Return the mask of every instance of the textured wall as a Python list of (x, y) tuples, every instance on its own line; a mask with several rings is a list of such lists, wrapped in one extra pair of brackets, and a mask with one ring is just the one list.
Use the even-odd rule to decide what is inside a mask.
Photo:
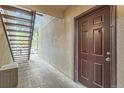
[[(124, 5), (122, 6), (117, 6), (117, 87), (124, 87), (124, 56), (123, 58), (124, 52)], [(69, 72), (73, 72), (74, 65), (73, 63), (74, 53), (73, 49), (74, 51), (73, 43), (74, 45), (74, 22), (73, 18), (77, 15), (88, 9), (92, 7), (93, 6), (73, 6), (69, 8), (65, 13), (65, 24), (67, 39), (66, 37), (67, 43), (66, 41), (67, 45), (66, 43), (67, 48), (66, 46), (67, 55), (70, 55), (68, 59), (66, 60), (71, 63), (73, 64), (70, 64), (70, 66), (72, 69), (73, 70)]]
[(0, 21), (0, 66), (11, 63), (13, 62), (10, 52), (8, 45), (8, 43), (4, 32), (1, 20)]
[(122, 6), (117, 6), (117, 86), (120, 87), (124, 87), (124, 5)]
[[(48, 16), (43, 16), (43, 22), (42, 26), (40, 30), (39, 43), (39, 49), (38, 53), (40, 56), (42, 58), (48, 62), (60, 71), (64, 73), (68, 76), (70, 76), (69, 73), (69, 66), (67, 60), (66, 62), (67, 55), (65, 54), (67, 54), (65, 50), (65, 45), (66, 39), (65, 41), (66, 37), (65, 39), (66, 34), (65, 36), (64, 24), (64, 20), (62, 19), (57, 18)], [(46, 20), (47, 22), (44, 21)]]
[[(39, 46), (39, 52), (38, 52), (40, 56), (41, 57), (46, 60), (52, 65), (69, 77), (69, 78), (74, 79), (74, 17), (78, 15), (83, 12), (92, 7), (93, 6), (70, 6), (72, 7), (68, 8), (64, 14), (64, 19), (54, 18), (56, 17), (43, 16), (43, 23), (40, 30)], [(46, 23), (45, 21), (46, 19)]]
[[(54, 19), (49, 23), (41, 30), (40, 38), (41, 42), (40, 49), (41, 47), (40, 52), (43, 52), (39, 54), (42, 56), (40, 57), (42, 57), (48, 61), (62, 72), (66, 74), (66, 75), (72, 79), (74, 78), (74, 17), (89, 9), (94, 6), (72, 6), (66, 10), (64, 14), (64, 22), (61, 18), (61, 22), (60, 19)], [(120, 87), (124, 87), (124, 56), (123, 58), (124, 52), (124, 16), (124, 6), (117, 6), (117, 86)]]
[(67, 56), (68, 54), (67, 60), (69, 71), (69, 73), (68, 74), (72, 77), (70, 78), (74, 79), (74, 17), (75, 17), (87, 10), (91, 8), (92, 7), (94, 6), (72, 6), (66, 10), (64, 14), (65, 27), (66, 37), (66, 50)]

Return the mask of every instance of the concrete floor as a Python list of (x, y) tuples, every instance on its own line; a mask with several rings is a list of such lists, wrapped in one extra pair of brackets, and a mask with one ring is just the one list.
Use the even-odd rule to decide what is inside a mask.
[(18, 86), (16, 87), (21, 88), (84, 88), (84, 86), (78, 83), (72, 82), (74, 81), (70, 79), (56, 69), (43, 60), (41, 59), (35, 54), (36, 55), (31, 55), (31, 61), (27, 63), (19, 63), (19, 77)]

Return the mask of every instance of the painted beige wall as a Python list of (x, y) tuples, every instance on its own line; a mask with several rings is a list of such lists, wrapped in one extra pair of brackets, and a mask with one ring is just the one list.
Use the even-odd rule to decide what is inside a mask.
[[(74, 17), (94, 6), (70, 6), (72, 7), (68, 8), (64, 14), (64, 19), (52, 17), (49, 17), (43, 16), (44, 20), (43, 22), (45, 25), (45, 26), (43, 25), (41, 26), (39, 40), (39, 52), (40, 57), (47, 61), (52, 65), (58, 69), (58, 70), (62, 72), (67, 76), (73, 80), (74, 78)], [(46, 23), (45, 21), (46, 19)]]
[[(66, 37), (64, 36), (66, 36), (65, 33), (66, 35), (64, 28), (64, 21), (63, 19), (47, 16), (43, 16), (43, 20), (44, 26), (43, 24), (41, 30), (40, 28), (39, 44), (38, 49), (39, 47), (38, 51), (39, 49), (38, 53), (40, 57), (48, 62), (53, 66), (66, 75), (70, 77), (69, 66), (68, 62), (66, 60), (68, 56), (67, 55), (65, 48)], [(45, 22), (45, 18), (46, 20), (48, 22)]]
[[(123, 58), (124, 52), (124, 40), (123, 42), (124, 38), (124, 6), (117, 6), (117, 87), (124, 87), (124, 56)], [(66, 48), (68, 52), (67, 53), (69, 54), (66, 54), (71, 56), (67, 59), (69, 61), (67, 62), (72, 62), (72, 64), (70, 65), (72, 69), (72, 73), (73, 71), (73, 63), (74, 59), (73, 61), (74, 53), (74, 47), (72, 47), (74, 43), (74, 22), (73, 18), (83, 12), (92, 7), (93, 6), (73, 6), (68, 9), (67, 10), (65, 13), (65, 24), (66, 34), (67, 36), (65, 37), (69, 38), (65, 40), (67, 40), (67, 45), (66, 43), (67, 47)]]
[(65, 11), (64, 15), (64, 19), (65, 25), (64, 23), (65, 27), (66, 39), (66, 45), (65, 43), (66, 47), (65, 45), (66, 49), (66, 52), (68, 56), (66, 60), (67, 60), (67, 63), (65, 64), (68, 64), (69, 73), (67, 73), (71, 76), (69, 77), (74, 80), (74, 17), (78, 16), (78, 15), (87, 10), (91, 8), (92, 7), (94, 6), (85, 6), (81, 5), (83, 6), (72, 6)]
[(124, 5), (122, 6), (117, 6), (117, 86), (120, 87), (124, 87)]
[[(74, 17), (89, 9), (94, 6), (71, 6), (71, 7), (67, 9), (64, 13), (64, 20), (60, 19), (53, 18), (53, 19), (50, 23), (46, 24), (46, 25), (41, 31), (40, 42), (42, 42), (40, 46), (42, 46), (40, 50), (40, 56), (45, 59), (51, 64), (62, 72), (69, 77), (69, 78), (74, 79)], [(117, 6), (117, 87), (124, 87), (124, 56), (123, 58), (124, 52), (124, 16), (124, 6)]]
[(8, 64), (13, 62), (10, 52), (7, 41), (3, 28), (1, 20), (0, 21), (0, 66)]

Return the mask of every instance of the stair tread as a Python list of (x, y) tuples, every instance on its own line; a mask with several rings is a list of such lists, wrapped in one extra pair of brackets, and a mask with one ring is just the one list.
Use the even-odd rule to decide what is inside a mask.
[(23, 62), (21, 61), (25, 62), (28, 61), (28, 58), (24, 60), (15, 59), (15, 62)]
[(6, 31), (10, 33), (7, 35), (24, 35), (28, 36), (32, 34), (30, 33), (26, 32), (28, 33), (23, 32), (11, 31)]
[(3, 22), (7, 25), (16, 25), (20, 26), (31, 27), (29, 28), (33, 27), (31, 25), (27, 25), (15, 23), (10, 22), (12, 23), (8, 22)]
[(29, 44), (29, 42), (25, 43), (27, 42), (10, 42), (10, 44)]
[[(3, 24), (5, 28), (6, 34), (8, 38), (8, 42), (10, 46), (10, 49), (12, 53), (13, 60), (17, 62), (26, 61), (28, 61), (30, 57), (31, 46), (33, 33), (34, 27), (35, 15), (36, 13), (31, 10), (27, 11), (28, 9), (21, 8), (14, 6), (4, 5), (6, 6), (1, 5), (1, 8), (5, 11), (7, 11), (3, 13), (1, 17), (2, 17)], [(16, 14), (17, 11), (17, 16)]]
[(30, 33), (32, 32), (24, 30), (20, 30), (10, 29), (6, 29), (7, 31), (16, 32), (22, 32), (26, 33)]
[(30, 51), (25, 51), (19, 50), (15, 50), (11, 52), (14, 52), (12, 53), (16, 52), (27, 53)]
[(30, 52), (28, 51), (24, 51), (16, 50), (12, 50), (13, 53), (19, 52), (24, 53)]
[(12, 51), (20, 50), (21, 49), (25, 50), (29, 50), (29, 48), (25, 49), (26, 48), (22, 48), (18, 49), (12, 48)]
[(7, 35), (9, 36), (20, 37), (30, 37), (32, 36), (28, 36), (18, 35)]
[[(17, 55), (13, 54), (15, 56), (19, 56), (21, 55)], [(28, 54), (24, 54), (22, 55), (26, 55)]]
[(29, 47), (29, 44), (10, 44), (13, 45), (21, 45), (19, 46), (28, 45)]
[(26, 14), (32, 16), (32, 12), (31, 11), (33, 10), (27, 10), (20, 8), (16, 6), (3, 5), (1, 5), (2, 8), (6, 10), (18, 12)]
[(14, 58), (25, 57), (25, 58), (29, 56), (28, 55), (26, 56), (14, 56)]
[(29, 59), (25, 60), (16, 60), (14, 61), (20, 63), (23, 62), (27, 62), (28, 60)]
[(26, 50), (12, 50), (13, 52), (20, 51), (24, 52), (28, 52), (28, 50), (24, 51)]
[(21, 56), (14, 56), (14, 58), (17, 57), (29, 57), (27, 56), (23, 56), (19, 55)]
[(27, 58), (29, 56), (17, 56), (19, 57), (15, 56), (13, 57), (16, 58), (23, 58), (21, 57)]
[(23, 60), (29, 58), (27, 57), (23, 58), (24, 59), (20, 58), (13, 58), (16, 59), (22, 59)]
[(31, 19), (30, 19), (19, 17), (6, 14), (1, 14), (5, 17), (3, 18), (14, 19), (18, 19), (16, 20), (20, 19), (18, 20), (23, 20), (31, 22)]
[(29, 46), (22, 46), (18, 47), (18, 48), (12, 45), (11, 48), (14, 49), (19, 49), (19, 48), (23, 49), (27, 49), (28, 48), (29, 50)]
[(28, 47), (16, 47), (12, 46), (11, 48), (15, 49), (18, 48), (30, 48)]
[[(28, 54), (28, 50), (27, 52), (20, 52), (20, 54), (18, 55)], [(16, 52), (13, 52), (13, 54), (16, 54)]]
[[(16, 57), (13, 59), (22, 59), (22, 57)], [(23, 57), (23, 59), (27, 59), (29, 57)]]
[(12, 39), (8, 39), (11, 41), (31, 41), (29, 40), (20, 40)]
[[(21, 55), (17, 55), (13, 54), (13, 56), (19, 56)], [(26, 55), (28, 54), (24, 54), (22, 55)]]

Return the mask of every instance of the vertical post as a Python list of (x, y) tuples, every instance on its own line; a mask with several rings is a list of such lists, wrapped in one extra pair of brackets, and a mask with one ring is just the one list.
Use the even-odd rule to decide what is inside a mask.
[(30, 59), (31, 49), (33, 36), (34, 27), (35, 21), (35, 17), (36, 13), (37, 12), (33, 11), (32, 18), (32, 28), (30, 32), (31, 36), (30, 44), (29, 49), (28, 61)]

